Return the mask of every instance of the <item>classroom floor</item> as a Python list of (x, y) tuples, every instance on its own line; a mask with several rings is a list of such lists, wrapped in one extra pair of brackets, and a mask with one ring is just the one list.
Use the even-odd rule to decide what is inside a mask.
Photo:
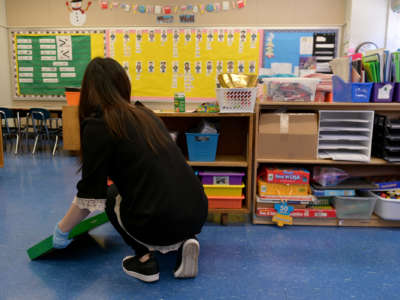
[(172, 270), (175, 264), (175, 253), (159, 257), (161, 273), (159, 283), (146, 284), (126, 275), (121, 268), (121, 258), (132, 253), (109, 223), (101, 226), (72, 244), (70, 248), (36, 261), (30, 261), (25, 250), (49, 235), (57, 221), (62, 217), (73, 198), (78, 177), (76, 158), (58, 153), (54, 158), (48, 153), (40, 152), (33, 156), (29, 153), (14, 155), (6, 152), (5, 166), (0, 172), (0, 299), (164, 299), (346, 299), (400, 299), (399, 283), (400, 233), (398, 229), (375, 229), (300, 227), (289, 227), (281, 229), (271, 226), (254, 226), (250, 224), (239, 224), (228, 226), (207, 223), (200, 235), (201, 253), (199, 264), (200, 271), (197, 279), (177, 280), (173, 278)]

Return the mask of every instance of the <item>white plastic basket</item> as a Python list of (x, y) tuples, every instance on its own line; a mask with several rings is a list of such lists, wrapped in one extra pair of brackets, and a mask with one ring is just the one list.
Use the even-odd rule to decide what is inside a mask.
[(227, 113), (250, 112), (254, 112), (254, 108), (256, 100), (257, 88), (216, 88), (217, 99), (221, 113)]

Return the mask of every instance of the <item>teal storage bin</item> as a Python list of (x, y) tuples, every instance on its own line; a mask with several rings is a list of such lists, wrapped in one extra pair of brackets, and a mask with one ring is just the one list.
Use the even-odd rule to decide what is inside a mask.
[(217, 149), (219, 135), (218, 133), (214, 134), (189, 133), (188, 133), (185, 133), (188, 147), (189, 161), (215, 161)]

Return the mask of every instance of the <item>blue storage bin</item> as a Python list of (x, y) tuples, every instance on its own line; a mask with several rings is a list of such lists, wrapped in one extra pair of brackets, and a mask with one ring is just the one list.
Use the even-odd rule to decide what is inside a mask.
[(351, 84), (352, 92), (352, 102), (370, 102), (372, 87), (373, 87), (373, 83), (353, 83)]
[(191, 161), (215, 161), (217, 149), (219, 135), (218, 133), (214, 134), (187, 133), (186, 133), (186, 137), (188, 149), (189, 159)]
[(373, 83), (345, 83), (341, 78), (337, 76), (332, 76), (333, 92), (333, 102), (370, 102), (371, 94)]

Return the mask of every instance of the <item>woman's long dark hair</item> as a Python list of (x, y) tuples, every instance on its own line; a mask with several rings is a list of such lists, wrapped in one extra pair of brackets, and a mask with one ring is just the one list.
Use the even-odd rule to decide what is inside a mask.
[(100, 110), (103, 116), (105, 122), (112, 135), (118, 138), (129, 138), (128, 133), (127, 124), (134, 126), (137, 132), (141, 133), (149, 147), (156, 153), (159, 150), (166, 146), (169, 137), (163, 133), (155, 118), (148, 113), (151, 111), (142, 105), (131, 105), (130, 101), (131, 95), (131, 84), (126, 72), (118, 62), (110, 58), (98, 58), (93, 59), (88, 65), (83, 78), (80, 97), (79, 112), (79, 118), (81, 125), (85, 118), (89, 117)]

